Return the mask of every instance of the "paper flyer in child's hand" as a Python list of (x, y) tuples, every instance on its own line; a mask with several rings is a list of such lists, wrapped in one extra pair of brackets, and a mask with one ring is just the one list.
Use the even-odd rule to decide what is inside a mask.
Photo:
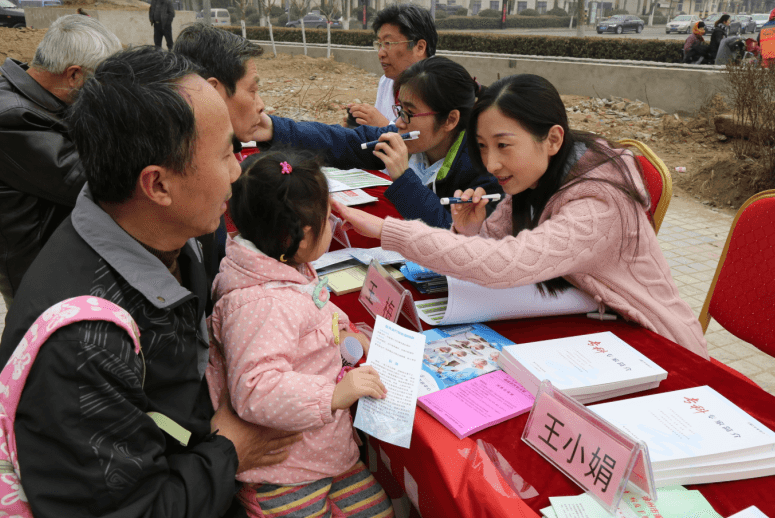
[(425, 340), (424, 335), (403, 328), (379, 316), (376, 321), (366, 364), (375, 368), (387, 390), (387, 397), (381, 400), (365, 397), (360, 399), (354, 422), (355, 427), (376, 438), (389, 443), (406, 448), (410, 446), (417, 399), (418, 383)]

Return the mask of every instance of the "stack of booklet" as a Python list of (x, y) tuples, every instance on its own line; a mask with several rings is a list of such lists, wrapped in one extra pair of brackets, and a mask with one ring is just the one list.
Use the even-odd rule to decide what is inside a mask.
[(437, 273), (416, 263), (408, 261), (401, 267), (401, 272), (416, 288), (421, 293), (426, 294), (443, 292), (447, 292), (447, 277)]
[(611, 332), (604, 332), (552, 340), (504, 346), (498, 361), (500, 367), (536, 396), (542, 380), (549, 380), (555, 387), (583, 404), (599, 401), (658, 387), (661, 380), (667, 378), (667, 372)]
[(461, 439), (478, 431), (529, 411), (535, 398), (520, 384), (498, 369), (497, 361), (503, 346), (513, 343), (487, 326), (478, 323), (468, 326), (455, 326), (425, 331), (426, 341), (418, 393), (418, 405), (429, 413)]
[(679, 484), (692, 484), (711, 483), (775, 475), (775, 433), (707, 385), (676, 391), (590, 406), (590, 410), (625, 432), (647, 444), (657, 487)]

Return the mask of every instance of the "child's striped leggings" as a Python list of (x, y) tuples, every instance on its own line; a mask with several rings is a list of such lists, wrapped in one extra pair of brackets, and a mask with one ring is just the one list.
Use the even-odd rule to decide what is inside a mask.
[(362, 462), (358, 461), (349, 471), (332, 478), (327, 478), (302, 486), (283, 486), (271, 484), (244, 485), (238, 496), (251, 518), (272, 518), (276, 517), (291, 518), (327, 518), (346, 517), (369, 518), (393, 518), (394, 514), (391, 502), (380, 485)]

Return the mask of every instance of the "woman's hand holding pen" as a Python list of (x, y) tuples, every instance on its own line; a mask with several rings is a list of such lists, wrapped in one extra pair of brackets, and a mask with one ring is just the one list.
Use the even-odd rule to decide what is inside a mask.
[(374, 149), (373, 154), (382, 160), (385, 165), (390, 177), (394, 181), (401, 177), (408, 168), (408, 151), (405, 142), (400, 134), (391, 132), (380, 135), (379, 142)]
[(483, 188), (479, 187), (474, 191), (473, 189), (467, 189), (466, 191), (456, 190), (453, 196), (466, 200), (472, 200), (472, 203), (454, 204), (450, 206), (455, 230), (460, 234), (471, 236), (478, 234), (484, 221), (487, 216), (485, 207), (489, 200), (480, 198), (487, 193)]
[(332, 210), (340, 216), (344, 222), (343, 230), (347, 230), (351, 228), (355, 229), (360, 234), (369, 237), (380, 239), (384, 222), (382, 218), (372, 215), (358, 209), (346, 206), (332, 199), (331, 200)]

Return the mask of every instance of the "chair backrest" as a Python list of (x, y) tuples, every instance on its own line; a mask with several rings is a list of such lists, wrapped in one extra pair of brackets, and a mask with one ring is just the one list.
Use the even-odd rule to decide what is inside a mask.
[(669, 170), (662, 160), (644, 143), (630, 139), (624, 139), (617, 142), (622, 146), (637, 149), (641, 154), (637, 156), (640, 163), (644, 178), (650, 197), (649, 217), (657, 234), (668, 208), (672, 195), (672, 180)]
[(775, 301), (775, 224), (775, 190), (769, 190), (757, 194), (748, 199), (738, 211), (732, 225), (715, 274), (699, 318), (704, 332), (707, 328), (711, 316), (728, 331), (737, 337), (757, 347), (768, 354), (775, 356), (775, 314), (773, 301)]

